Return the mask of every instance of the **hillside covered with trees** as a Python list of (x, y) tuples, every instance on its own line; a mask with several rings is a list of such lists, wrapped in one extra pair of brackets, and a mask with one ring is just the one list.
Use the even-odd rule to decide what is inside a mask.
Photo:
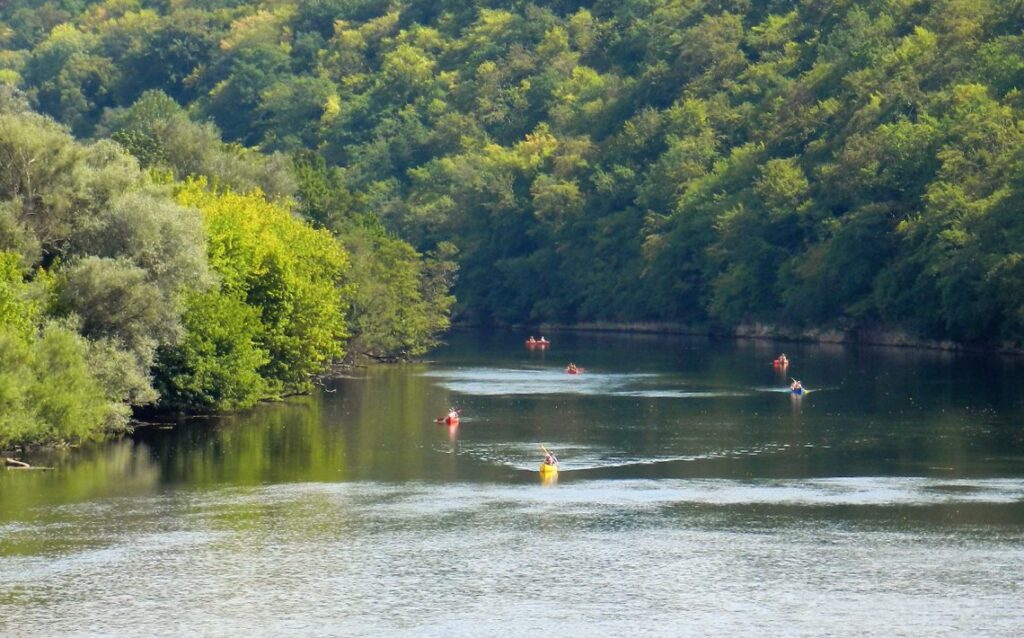
[[(47, 200), (8, 180), (0, 194), (7, 200), (0, 223), (7, 293), (0, 292), (0, 314), (13, 303), (29, 304), (47, 317), (76, 317), (78, 332), (48, 319), (32, 330), (15, 321), (28, 351), (63, 336), (76, 348), (114, 347), (173, 372), (157, 384), (161, 391), (186, 403), (241, 405), (243, 389), (280, 391), (307, 378), (311, 369), (285, 360), (335, 357), (339, 350), (298, 353), (349, 333), (376, 355), (420, 349), (447, 320), (447, 287), (458, 261), (457, 312), (480, 322), (670, 321), (726, 330), (752, 321), (799, 328), (895, 328), (923, 337), (988, 342), (1024, 338), (1024, 96), (1024, 4), (1002, 0), (600, 0), (590, 1), (376, 0), (9, 0), (0, 9), (0, 82), (73, 132), (75, 142), (32, 113), (7, 114), (43, 128), (86, 168), (31, 176), (33, 185), (88, 202), (54, 205), (53, 219), (32, 217)], [(103, 218), (136, 211), (124, 198), (158, 198), (156, 191), (174, 194), (158, 200), (178, 239), (205, 231), (210, 249), (205, 261), (186, 249), (172, 266), (172, 246), (137, 254), (139, 237), (112, 248), (87, 243), (113, 241)], [(88, 304), (101, 302), (100, 281), (131, 287), (134, 277), (168, 308), (183, 308), (182, 322), (133, 337), (92, 322)], [(346, 319), (318, 315), (317, 336), (299, 346), (286, 315), (274, 293), (249, 287), (253, 277), (275, 277), (262, 260), (294, 265), (304, 294), (332, 282)], [(260, 370), (261, 382), (207, 396), (195, 376), (244, 378), (201, 363), (216, 337), (192, 322), (264, 331), (241, 339), (229, 365)], [(10, 123), (0, 137), (16, 162), (26, 124)], [(252, 207), (256, 219), (246, 239), (233, 238), (238, 207)], [(89, 174), (117, 174), (119, 186), (74, 185)], [(179, 294), (174, 281), (208, 281), (211, 287)], [(287, 199), (306, 222), (301, 233), (286, 220)], [(323, 230), (338, 239), (341, 250), (320, 253)], [(35, 296), (9, 292), (24, 286), (48, 290)], [(199, 212), (199, 219), (169, 212), (172, 206)], [(246, 312), (261, 314), (263, 327), (244, 320)], [(155, 309), (153, 321), (177, 314)]]

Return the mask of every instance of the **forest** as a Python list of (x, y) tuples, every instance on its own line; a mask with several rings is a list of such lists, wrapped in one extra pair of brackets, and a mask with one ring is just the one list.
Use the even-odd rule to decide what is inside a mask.
[(8, 0), (0, 11), (0, 445), (25, 439), (19, 427), (67, 441), (124, 426), (133, 406), (156, 403), (189, 409), (228, 409), (307, 388), (316, 373), (351, 349), (380, 358), (421, 354), (454, 317), (479, 324), (665, 321), (724, 332), (749, 324), (844, 330), (894, 329), (922, 337), (984, 344), (1019, 343), (1024, 335), (1024, 125), (1024, 3), (1014, 0), (560, 0), (303, 0)]

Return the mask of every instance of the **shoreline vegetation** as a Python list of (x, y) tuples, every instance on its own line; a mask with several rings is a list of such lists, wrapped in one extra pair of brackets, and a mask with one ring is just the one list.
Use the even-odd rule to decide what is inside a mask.
[[(350, 352), (383, 357), (414, 356), (427, 350), (449, 323), (454, 248), (443, 244), (425, 255), (388, 231), (371, 215), (350, 216), (339, 210), (329, 224), (315, 223), (317, 165), (240, 151), (220, 141), (217, 131), (187, 122), (180, 107), (157, 95), (122, 116), (155, 122), (144, 114), (163, 108), (183, 127), (165, 149), (184, 142), (183, 130), (204, 139), (203, 147), (184, 154), (192, 163), (188, 170), (166, 161), (146, 168), (118, 142), (75, 140), (64, 126), (31, 110), (24, 95), (0, 87), (0, 381), (0, 448), (71, 446), (128, 431), (140, 407), (186, 412), (224, 412), (310, 390), (317, 375)], [(231, 164), (245, 175), (257, 177), (254, 183), (231, 173)]]
[[(600, 332), (697, 336), (713, 338), (767, 340), (801, 343), (839, 344), (892, 347), (914, 349), (990, 353), (1003, 355), (1024, 356), (1024, 344), (1017, 342), (987, 343), (983, 342), (975, 343), (919, 338), (905, 331), (894, 329), (829, 329), (825, 330), (784, 328), (767, 324), (744, 324), (731, 330), (720, 328), (710, 328), (671, 322), (584, 322), (576, 324), (564, 324), (543, 322), (538, 324), (499, 326), (503, 329), (520, 329), (529, 328), (546, 333), (569, 332)], [(456, 322), (453, 327), (459, 329), (480, 328), (479, 324)]]

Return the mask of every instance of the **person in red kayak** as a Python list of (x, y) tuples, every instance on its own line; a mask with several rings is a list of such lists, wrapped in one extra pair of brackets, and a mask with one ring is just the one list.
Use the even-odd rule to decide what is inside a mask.
[(570, 362), (567, 367), (567, 372), (571, 374), (575, 374), (578, 373), (578, 369), (576, 365), (574, 363)]

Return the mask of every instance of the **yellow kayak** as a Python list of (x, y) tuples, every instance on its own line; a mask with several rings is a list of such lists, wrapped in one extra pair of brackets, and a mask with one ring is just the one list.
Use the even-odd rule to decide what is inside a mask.
[(542, 463), (540, 466), (540, 471), (541, 475), (549, 475), (558, 473), (558, 468), (557, 464), (546, 464)]

